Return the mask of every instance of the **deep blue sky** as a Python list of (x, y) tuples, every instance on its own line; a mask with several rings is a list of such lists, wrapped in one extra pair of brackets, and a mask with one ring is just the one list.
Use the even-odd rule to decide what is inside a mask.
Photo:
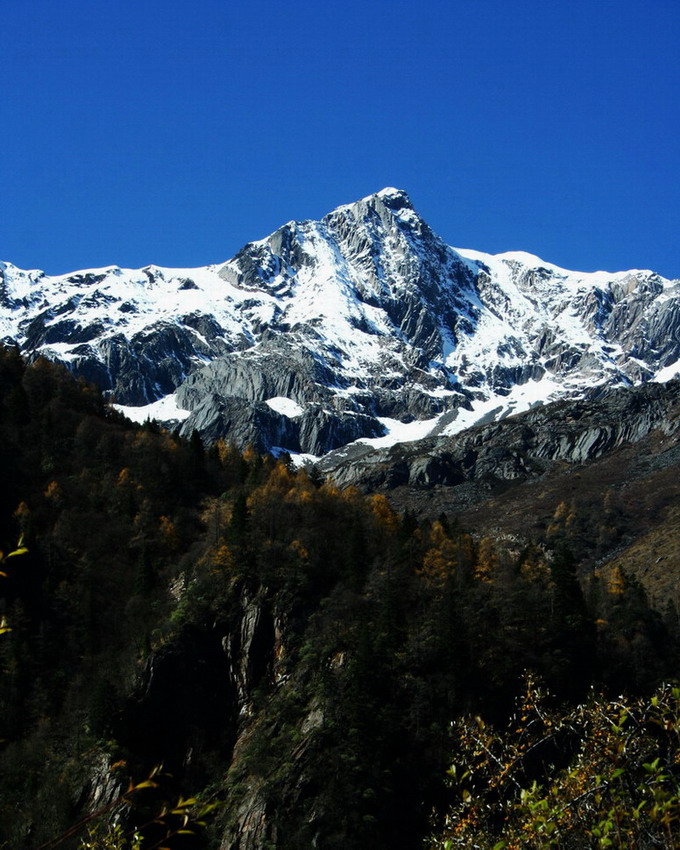
[(334, 207), (391, 185), (406, 189), (419, 211), (449, 244), (489, 251), (528, 250), (563, 266), (586, 270), (650, 267), (671, 278), (680, 276), (680, 0), (343, 0), (1, 0), (0, 258), (53, 273), (108, 264), (194, 266), (228, 259), (248, 240), (261, 238), (289, 219), (318, 218)]

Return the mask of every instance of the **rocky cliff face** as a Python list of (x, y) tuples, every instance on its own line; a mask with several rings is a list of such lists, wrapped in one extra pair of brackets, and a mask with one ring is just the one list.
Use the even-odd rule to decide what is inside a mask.
[(228, 263), (199, 269), (173, 270), (151, 266), (138, 271), (109, 268), (53, 277), (0, 263), (0, 338), (33, 356), (41, 354), (64, 363), (75, 373), (97, 382), (133, 417), (180, 423), (185, 435), (197, 430), (207, 442), (222, 436), (239, 444), (320, 455), (364, 437), (394, 443), (428, 434), (453, 434), (468, 426), (555, 399), (578, 397), (594, 386), (638, 384), (674, 375), (680, 352), (680, 285), (648, 271), (588, 274), (566, 271), (526, 253), (492, 255), (449, 248), (417, 214), (405, 192), (389, 189), (339, 208), (320, 221), (290, 222), (265, 239), (248, 244)]
[[(229, 622), (216, 623), (207, 630), (187, 629), (149, 656), (136, 691), (129, 697), (119, 719), (117, 733), (127, 746), (151, 765), (162, 760), (169, 774), (200, 782), (215, 759), (238, 770), (244, 744), (251, 732), (255, 713), (253, 701), (258, 687), (282, 683), (281, 661), (285, 653), (283, 618), (272, 610), (266, 588), (254, 594), (243, 587)], [(268, 818), (266, 801), (254, 782), (234, 798), (221, 846), (225, 850), (257, 850), (276, 837)], [(85, 790), (95, 787), (100, 802), (108, 787), (95, 771)]]
[(490, 487), (510, 481), (540, 477), (558, 461), (574, 464), (582, 464), (596, 459), (625, 443), (635, 443), (657, 429), (668, 436), (680, 433), (680, 381), (674, 380), (665, 385), (651, 384), (635, 389), (592, 391), (583, 399), (564, 401), (541, 407), (510, 418), (473, 428), (453, 437), (433, 437), (384, 449), (374, 449), (361, 445), (329, 453), (319, 464), (319, 469), (342, 486), (357, 485), (369, 489), (388, 489), (403, 485), (426, 489), (436, 485), (455, 487), (472, 481)]

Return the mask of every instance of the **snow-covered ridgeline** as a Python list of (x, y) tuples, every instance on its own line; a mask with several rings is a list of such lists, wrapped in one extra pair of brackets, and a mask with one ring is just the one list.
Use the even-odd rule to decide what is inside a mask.
[(307, 452), (362, 437), (378, 444), (413, 439), (429, 433), (452, 433), (486, 418), (502, 416), (554, 398), (578, 395), (593, 386), (663, 380), (675, 375), (680, 343), (680, 284), (647, 271), (581, 273), (567, 270), (520, 251), (496, 255), (447, 247), (418, 215), (403, 191), (388, 189), (338, 208), (319, 222), (289, 222), (269, 237), (247, 245), (229, 262), (196, 269), (169, 269), (153, 266), (136, 271), (111, 267), (55, 276), (0, 264), (0, 337), (32, 355), (43, 354), (102, 384), (132, 417), (184, 422), (186, 432), (196, 428), (211, 439), (238, 421), (248, 423), (236, 439), (267, 431), (262, 443)]

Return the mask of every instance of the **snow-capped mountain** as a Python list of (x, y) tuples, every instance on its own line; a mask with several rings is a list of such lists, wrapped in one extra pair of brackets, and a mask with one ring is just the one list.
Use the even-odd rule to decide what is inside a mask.
[(320, 455), (359, 438), (381, 445), (437, 434), (452, 434), (478, 422), (488, 421), (559, 398), (577, 397), (596, 386), (628, 386), (672, 377), (680, 368), (680, 281), (669, 281), (650, 271), (580, 273), (565, 270), (522, 252), (491, 255), (448, 247), (418, 215), (403, 191), (388, 188), (355, 203), (339, 207), (320, 221), (290, 222), (265, 239), (248, 244), (229, 262), (197, 269), (166, 269), (153, 266), (134, 271), (114, 267), (52, 277), (0, 263), (0, 339), (32, 355), (43, 355), (100, 384), (129, 416), (179, 422), (187, 435), (197, 429), (208, 441), (223, 436), (238, 443)]

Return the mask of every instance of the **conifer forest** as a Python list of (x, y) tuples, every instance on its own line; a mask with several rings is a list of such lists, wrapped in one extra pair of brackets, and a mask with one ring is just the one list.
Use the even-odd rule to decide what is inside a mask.
[[(9, 347), (0, 351), (0, 842), (1, 850), (265, 850), (375, 850), (477, 848), (672, 848), (680, 845), (680, 621), (673, 592), (663, 583), (677, 563), (677, 473), (667, 469), (639, 503), (608, 483), (605, 467), (567, 492), (558, 477), (533, 483), (522, 535), (511, 530), (502, 493), (473, 509), (447, 510), (383, 490), (340, 487), (314, 469), (296, 468), (289, 458), (181, 437), (152, 423), (136, 426), (107, 404), (97, 388), (43, 358), (28, 364)], [(669, 541), (671, 556), (639, 573), (614, 556), (654, 534)]]

